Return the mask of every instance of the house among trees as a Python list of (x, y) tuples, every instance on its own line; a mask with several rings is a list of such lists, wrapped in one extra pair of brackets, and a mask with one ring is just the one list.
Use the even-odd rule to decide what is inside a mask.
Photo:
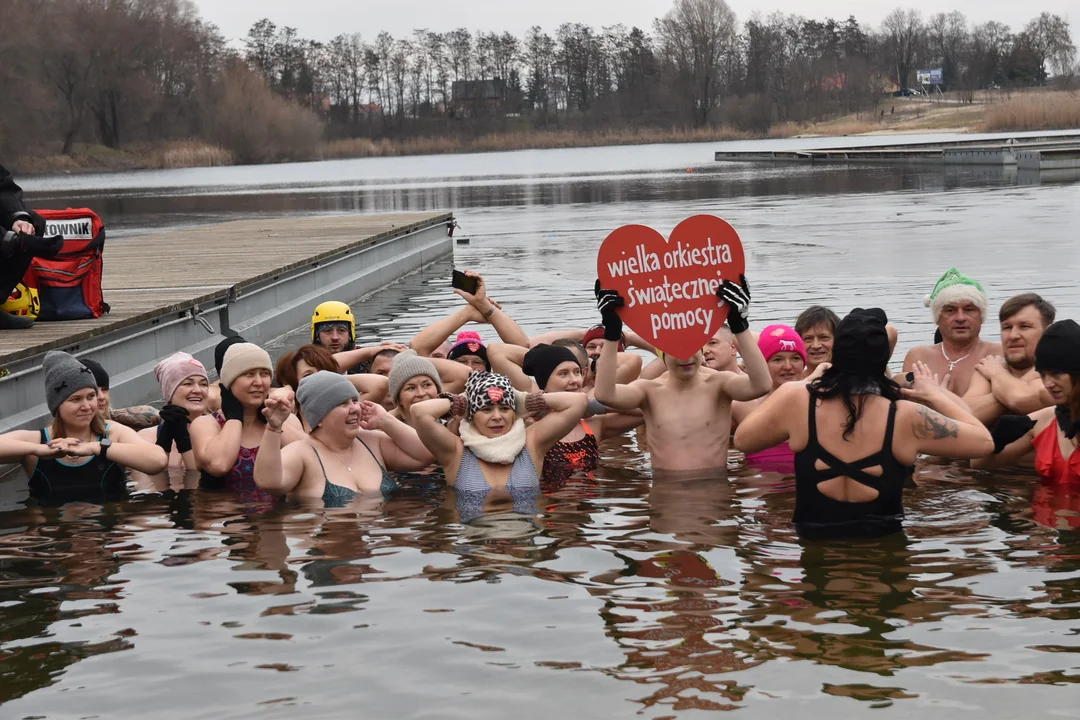
[(493, 111), (504, 111), (515, 112), (520, 102), (520, 93), (510, 89), (505, 81), (499, 77), (485, 80), (467, 80), (453, 81), (451, 90), (452, 108), (455, 116), (463, 117), (489, 113)]

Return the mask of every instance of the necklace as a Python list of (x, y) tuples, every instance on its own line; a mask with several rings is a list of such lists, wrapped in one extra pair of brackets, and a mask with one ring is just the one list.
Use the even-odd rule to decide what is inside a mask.
[(352, 472), (351, 461), (353, 457), (355, 449), (355, 445), (349, 448), (348, 462), (341, 461), (340, 454), (330, 451), (329, 447), (323, 444), (324, 447), (332, 457), (345, 467), (350, 474)]
[(949, 364), (949, 372), (952, 372), (957, 364), (961, 362), (970, 356), (971, 352), (956, 360), (951, 360), (948, 356), (945, 351), (944, 342), (940, 345), (942, 354), (944, 358)]

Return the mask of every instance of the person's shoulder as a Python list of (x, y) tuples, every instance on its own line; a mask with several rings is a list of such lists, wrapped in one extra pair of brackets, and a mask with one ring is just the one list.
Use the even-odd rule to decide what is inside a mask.
[(985, 357), (993, 355), (1000, 355), (1003, 351), (1002, 346), (1000, 342), (985, 341), (981, 341), (980, 354), (981, 357)]
[(1030, 418), (1035, 421), (1035, 428), (1036, 434), (1042, 430), (1055, 420), (1056, 416), (1056, 409), (1053, 405), (1039, 410), (1029, 415)]
[(809, 398), (810, 394), (809, 387), (809, 383), (801, 381), (784, 383), (775, 389), (771, 395), (782, 401), (801, 401)]
[(907, 352), (907, 357), (912, 358), (917, 358), (924, 357), (930, 354), (937, 352), (938, 344), (931, 344), (929, 345), (921, 345), (913, 347)]
[(217, 412), (202, 415), (191, 422), (191, 427), (216, 427), (220, 428), (221, 422), (219, 421)]

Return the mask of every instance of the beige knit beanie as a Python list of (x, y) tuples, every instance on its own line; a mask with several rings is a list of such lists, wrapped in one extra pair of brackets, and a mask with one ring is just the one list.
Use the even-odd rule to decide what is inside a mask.
[(255, 369), (264, 368), (273, 373), (273, 368), (271, 359), (268, 353), (257, 345), (250, 343), (237, 343), (228, 348), (225, 354), (220, 373), (221, 382), (226, 388), (230, 388), (234, 381), (243, 374)]

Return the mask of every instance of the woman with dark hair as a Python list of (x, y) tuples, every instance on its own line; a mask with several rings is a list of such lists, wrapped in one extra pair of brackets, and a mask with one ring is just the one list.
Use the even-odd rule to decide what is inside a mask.
[[(276, 386), (295, 391), (298, 387), (301, 380), (320, 371), (326, 371), (340, 374), (342, 371), (334, 355), (330, 351), (319, 345), (307, 344), (294, 351), (288, 351), (279, 358), (274, 370), (274, 378)], [(345, 375), (360, 394), (361, 399), (382, 404), (387, 396), (387, 381), (385, 377), (366, 373)]]
[(831, 367), (811, 383), (787, 383), (777, 388), (765, 402), (739, 425), (733, 443), (743, 453), (753, 453), (787, 441), (795, 454), (796, 504), (793, 520), (800, 535), (823, 537), (884, 534), (900, 530), (903, 516), (902, 491), (918, 453), (960, 458), (979, 458), (991, 452), (993, 443), (985, 427), (938, 386), (936, 377), (922, 364), (916, 367), (913, 388), (902, 390), (884, 375), (890, 351), (885, 315), (880, 309), (856, 310), (847, 316), (837, 327)]
[(1080, 453), (1075, 452), (1080, 443), (1080, 326), (1074, 320), (1064, 320), (1048, 325), (1036, 347), (1035, 368), (1056, 405), (1028, 415), (1003, 415), (993, 429), (994, 453), (988, 457), (971, 463), (976, 468), (991, 469), (1015, 464), (1034, 450), (1034, 468), (1044, 478), (1064, 483), (1080, 482)]

